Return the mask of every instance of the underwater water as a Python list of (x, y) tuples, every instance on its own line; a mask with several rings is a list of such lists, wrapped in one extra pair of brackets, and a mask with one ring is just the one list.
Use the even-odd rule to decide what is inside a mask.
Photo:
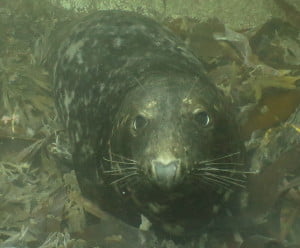
[[(298, 0), (230, 1), (167, 1), (156, 0), (150, 1), (62, 1), (56, 0), (40, 2), (32, 0), (4, 1), (0, 3), (0, 195), (0, 247), (187, 247), (299, 247), (299, 206), (300, 92), (299, 88), (300, 72), (300, 45), (299, 36), (300, 6)], [(58, 119), (53, 88), (53, 69), (56, 64), (60, 42), (80, 19), (96, 11), (110, 9), (129, 10), (151, 18), (158, 22), (181, 40), (203, 64), (205, 75), (230, 103), (233, 117), (238, 125), (229, 126), (244, 147), (243, 161), (236, 161), (233, 167), (218, 159), (227, 155), (204, 158), (200, 169), (206, 168), (206, 174), (199, 179), (199, 184), (206, 180), (211, 180), (202, 189), (206, 196), (201, 204), (187, 201), (177, 195), (187, 194), (191, 198), (200, 194), (193, 192), (195, 182), (185, 185), (186, 191), (181, 190), (183, 184), (167, 190), (158, 188), (139, 197), (144, 201), (151, 197), (165, 203), (164, 195), (170, 195), (175, 199), (172, 203), (176, 210), (167, 219), (176, 224), (170, 227), (146, 216), (141, 208), (126, 209), (129, 193), (121, 190), (124, 201), (118, 198), (106, 188), (127, 185), (128, 181), (116, 171), (115, 185), (102, 185), (105, 189), (101, 199), (102, 206), (82, 190), (86, 182), (78, 182), (74, 168), (74, 152), (69, 140), (68, 132)], [(154, 170), (158, 179), (170, 182), (168, 177), (177, 166), (176, 161), (168, 167), (160, 167)], [(213, 118), (201, 110), (196, 120), (204, 128)], [(230, 211), (216, 204), (211, 204), (215, 200), (212, 196), (217, 190), (221, 199), (227, 199), (226, 207), (230, 204)], [(164, 204), (150, 204), (146, 206), (155, 212), (164, 211)], [(228, 142), (216, 143), (211, 149), (224, 148), (234, 139), (232, 135)], [(138, 117), (132, 125), (136, 129), (145, 125), (144, 119)], [(117, 160), (117, 167), (123, 168), (122, 163), (134, 160), (130, 158)], [(85, 111), (83, 107), (79, 119), (85, 120)], [(229, 197), (236, 189), (239, 193), (234, 198)], [(226, 130), (218, 126), (218, 136)], [(211, 212), (217, 213), (215, 218), (208, 217)], [(230, 158), (237, 155), (233, 152), (227, 154)], [(240, 163), (244, 166), (242, 170), (236, 168)], [(105, 205), (111, 197), (113, 203)], [(104, 157), (111, 162), (115, 162), (112, 158)], [(191, 228), (182, 231), (184, 225)], [(239, 172), (242, 177), (234, 178)], [(190, 219), (181, 218), (188, 215)]]

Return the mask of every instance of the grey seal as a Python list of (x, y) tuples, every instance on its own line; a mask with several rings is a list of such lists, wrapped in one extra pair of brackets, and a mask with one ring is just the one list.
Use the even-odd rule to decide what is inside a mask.
[(159, 230), (175, 236), (203, 232), (214, 223), (226, 215), (238, 213), (238, 196), (246, 176), (243, 160), (243, 146), (231, 106), (222, 93), (207, 78), (202, 63), (178, 37), (153, 19), (135, 13), (115, 10), (116, 11), (99, 11), (83, 18), (65, 32), (64, 37), (60, 42), (56, 52), (57, 57), (53, 72), (54, 89), (58, 114), (68, 133), (71, 146), (74, 167), (83, 194), (106, 210), (133, 225), (138, 225), (140, 213), (146, 216), (153, 225), (154, 230)]

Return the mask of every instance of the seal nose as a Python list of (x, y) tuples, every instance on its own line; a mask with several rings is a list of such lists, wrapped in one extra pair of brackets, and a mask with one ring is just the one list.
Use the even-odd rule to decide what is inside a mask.
[(181, 168), (180, 167), (181, 162), (180, 159), (176, 159), (168, 162), (163, 162), (160, 160), (152, 160), (151, 165), (151, 170), (153, 177), (155, 183), (159, 186), (163, 188), (169, 189), (179, 183), (180, 179)]

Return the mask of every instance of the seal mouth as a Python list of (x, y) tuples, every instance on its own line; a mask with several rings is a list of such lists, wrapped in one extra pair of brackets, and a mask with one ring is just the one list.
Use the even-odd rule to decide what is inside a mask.
[(151, 161), (151, 170), (152, 178), (154, 183), (161, 188), (166, 189), (170, 189), (177, 185), (182, 181), (181, 170), (181, 160), (179, 159), (175, 159), (167, 162), (157, 159)]

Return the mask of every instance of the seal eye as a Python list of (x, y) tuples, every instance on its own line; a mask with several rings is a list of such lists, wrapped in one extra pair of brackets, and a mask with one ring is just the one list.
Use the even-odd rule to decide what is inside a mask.
[(199, 124), (203, 127), (207, 127), (211, 122), (211, 118), (210, 117), (206, 111), (197, 111), (194, 115), (194, 117), (198, 124)]
[(134, 130), (138, 130), (145, 127), (146, 126), (148, 122), (146, 118), (145, 117), (141, 115), (137, 115), (133, 121), (133, 128)]

